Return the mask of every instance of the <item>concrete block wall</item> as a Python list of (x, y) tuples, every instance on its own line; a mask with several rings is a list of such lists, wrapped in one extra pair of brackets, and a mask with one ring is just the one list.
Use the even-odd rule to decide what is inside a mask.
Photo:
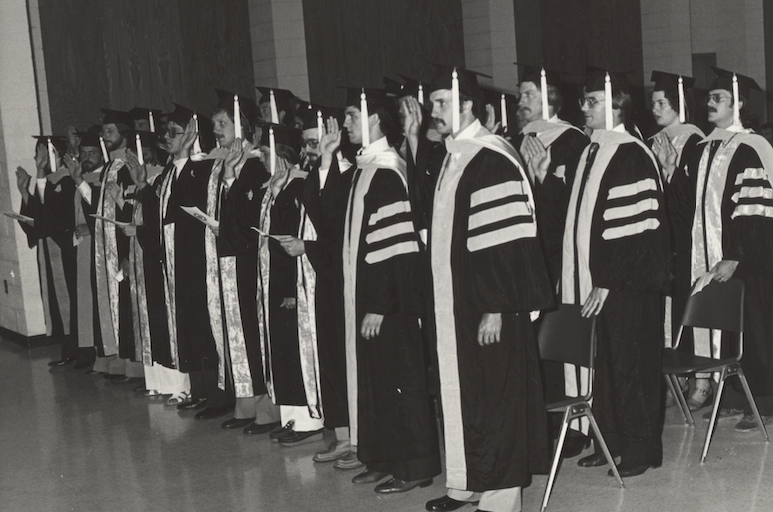
[(514, 5), (512, 0), (462, 0), (463, 26), (466, 68), (492, 75), (493, 79), (480, 79), (481, 84), (493, 85), (496, 89), (515, 90), (517, 85), (517, 68), (512, 63), (517, 61), (514, 13)]
[[(16, 184), (15, 172), (17, 165), (25, 168), (34, 175), (30, 134), (37, 133), (40, 129), (30, 33), (30, 21), (28, 17), (27, 0), (3, 0), (0, 4), (0, 97), (0, 211), (18, 210), (21, 200)], [(0, 327), (28, 336), (45, 334), (45, 325), (41, 300), (35, 251), (27, 248), (26, 239), (18, 223), (0, 215)]]
[(253, 64), (256, 85), (289, 89), (302, 99), (309, 100), (309, 86), (302, 0), (249, 0), (249, 12), (252, 38)]
[(692, 53), (690, 0), (649, 0), (641, 2), (643, 57), (645, 82), (649, 85), (648, 81), (652, 71), (657, 70), (692, 75)]

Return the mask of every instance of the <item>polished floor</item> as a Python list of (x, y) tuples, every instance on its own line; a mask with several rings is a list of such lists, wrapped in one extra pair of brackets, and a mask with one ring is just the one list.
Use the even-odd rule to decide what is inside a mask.
[[(436, 478), (434, 485), (402, 495), (379, 497), (370, 487), (350, 484), (353, 473), (334, 470), (330, 464), (314, 464), (310, 456), (324, 444), (319, 442), (288, 448), (270, 442), (266, 437), (255, 438), (220, 429), (220, 420), (202, 421), (163, 405), (161, 400), (144, 398), (132, 392), (132, 385), (110, 384), (107, 380), (68, 368), (49, 369), (47, 362), (58, 357), (57, 345), (27, 350), (0, 337), (0, 512), (52, 511), (186, 511), (302, 512), (349, 511), (424, 511), (424, 502), (444, 494), (443, 478)], [(623, 491), (606, 474), (607, 468), (582, 469), (570, 460), (560, 470), (548, 511), (658, 511), (773, 511), (773, 455), (758, 433), (737, 434), (730, 423), (720, 423), (705, 465), (698, 462), (706, 424), (700, 420), (696, 429), (685, 427), (673, 411), (669, 411), (664, 434), (664, 466), (628, 480)], [(523, 492), (523, 511), (538, 511), (547, 477), (536, 476), (532, 485)], [(473, 512), (469, 505), (460, 511)]]

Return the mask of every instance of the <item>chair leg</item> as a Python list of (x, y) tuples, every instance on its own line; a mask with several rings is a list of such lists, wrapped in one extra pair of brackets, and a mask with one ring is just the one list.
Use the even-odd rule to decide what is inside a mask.
[(686, 424), (690, 426), (694, 426), (694, 419), (684, 396), (679, 385), (677, 376), (673, 374), (667, 374), (667, 380), (670, 389), (684, 418)]
[(561, 458), (561, 455), (570, 421), (569, 417), (570, 413), (569, 409), (567, 408), (564, 415), (558, 441), (549, 476), (546, 488), (543, 497), (541, 512), (544, 512), (547, 506), (557, 473)]
[(757, 422), (759, 426), (765, 442), (769, 442), (769, 439), (766, 428), (763, 422), (748, 384), (748, 382), (742, 369), (739, 367), (738, 371), (738, 375), (740, 379), (746, 395), (748, 401), (751, 406), (754, 415)]
[(620, 475), (615, 462), (602, 435), (591, 409), (587, 409), (587, 414), (590, 424), (596, 436), (595, 441), (599, 443), (606, 458), (621, 488), (626, 488)]
[(712, 410), (712, 412), (700, 461), (701, 463), (705, 462), (711, 440), (715, 426), (721, 399), (727, 376), (727, 367), (722, 367), (719, 383)]

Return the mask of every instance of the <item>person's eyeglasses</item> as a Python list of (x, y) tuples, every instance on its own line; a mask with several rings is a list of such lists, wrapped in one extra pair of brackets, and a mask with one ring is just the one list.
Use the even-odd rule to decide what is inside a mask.
[(178, 131), (174, 128), (170, 128), (166, 130), (165, 135), (167, 135), (171, 138), (175, 138), (183, 133), (182, 131)]
[(706, 103), (708, 104), (712, 102), (716, 104), (720, 103), (724, 100), (729, 100), (729, 96), (717, 93), (713, 94), (708, 94), (706, 97)]
[(591, 97), (587, 97), (578, 100), (579, 104), (581, 108), (586, 107), (590, 109), (594, 108), (599, 102), (599, 100), (595, 98)]
[(312, 148), (312, 149), (316, 149), (319, 145), (319, 141), (316, 139), (303, 139), (304, 146), (308, 146)]

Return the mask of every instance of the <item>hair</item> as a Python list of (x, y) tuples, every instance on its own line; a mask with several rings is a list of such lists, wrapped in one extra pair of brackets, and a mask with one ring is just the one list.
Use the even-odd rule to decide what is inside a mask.
[(298, 152), (291, 147), (287, 145), (283, 144), (276, 144), (275, 150), (277, 158), (281, 158), (293, 165), (298, 165), (300, 162), (300, 158)]
[(133, 137), (134, 129), (122, 123), (114, 123), (118, 132), (123, 138), (127, 140), (127, 141)]
[(560, 112), (563, 106), (563, 99), (561, 94), (559, 90), (556, 86), (552, 85), (547, 85), (547, 94), (548, 104), (553, 107), (556, 115)]
[(633, 110), (633, 103), (631, 95), (626, 89), (616, 88), (613, 90), (612, 103), (612, 107), (621, 110), (621, 121), (626, 124), (631, 118)]
[(379, 126), (382, 133), (389, 138), (393, 136), (400, 131), (399, 116), (395, 108), (391, 105), (379, 103), (369, 107), (369, 115), (377, 114), (379, 118)]
[(460, 93), (460, 109), (462, 104), (466, 101), (471, 101), (472, 105), (471, 114), (477, 119), (482, 119), (486, 113), (485, 107), (485, 103), (482, 98), (480, 94), (476, 95), (473, 95), (465, 93)]
[[(664, 97), (668, 102), (673, 111), (678, 113), (679, 109), (679, 98), (677, 89), (669, 88), (665, 88), (663, 89), (656, 89), (652, 92), (662, 91), (664, 93)], [(692, 113), (691, 102), (692, 97), (690, 89), (685, 89), (685, 118), (687, 123), (691, 118), (691, 111)]]
[[(254, 129), (253, 124), (243, 110), (240, 109), (240, 114), (242, 129), (242, 138), (245, 140), (252, 140), (254, 133)], [(232, 122), (234, 122), (233, 110), (228, 108), (219, 107), (213, 112), (213, 116), (221, 113), (225, 113)]]

